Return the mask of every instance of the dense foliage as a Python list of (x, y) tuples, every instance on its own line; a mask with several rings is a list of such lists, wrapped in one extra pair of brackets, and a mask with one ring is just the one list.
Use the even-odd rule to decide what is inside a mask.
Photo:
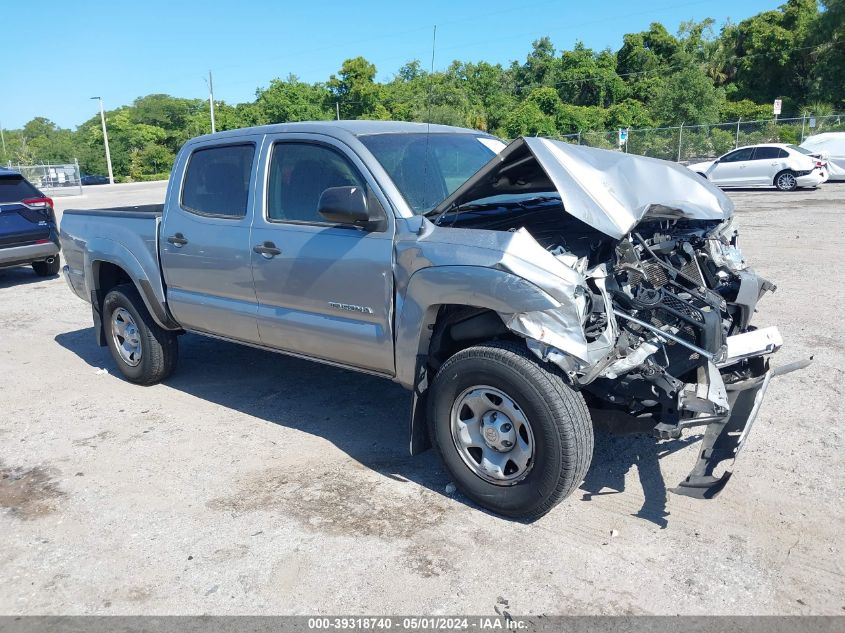
[[(376, 82), (377, 67), (363, 57), (350, 58), (325, 83), (306, 83), (291, 75), (257, 90), (255, 101), (234, 105), (217, 101), (215, 108), (218, 130), (268, 123), (341, 117), (429, 121), (484, 129), (508, 138), (520, 135), (560, 135), (626, 127), (630, 128), (770, 118), (772, 99), (783, 98), (785, 113), (811, 112), (820, 116), (845, 106), (845, 0), (788, 0), (784, 5), (714, 31), (712, 20), (683, 24), (676, 35), (657, 22), (645, 32), (626, 34), (619, 50), (595, 51), (579, 43), (572, 50), (558, 51), (547, 36), (535, 41), (525, 60), (508, 65), (454, 61), (443, 71), (428, 73), (417, 60), (406, 63), (388, 82)], [(166, 174), (182, 142), (210, 130), (208, 102), (153, 93), (106, 114), (115, 176), (140, 180)], [(65, 162), (77, 157), (84, 172), (106, 173), (99, 114), (73, 130), (63, 129), (38, 116), (19, 130), (6, 130), (4, 163)]]

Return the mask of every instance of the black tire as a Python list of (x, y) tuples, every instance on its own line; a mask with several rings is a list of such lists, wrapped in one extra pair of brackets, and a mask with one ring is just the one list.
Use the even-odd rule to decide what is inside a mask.
[[(443, 364), (432, 383), (428, 401), (428, 413), (432, 442), (437, 448), (457, 487), (468, 497), (485, 508), (502, 515), (528, 521), (536, 520), (573, 492), (583, 480), (592, 458), (594, 440), (591, 419), (582, 395), (571, 388), (556, 368), (539, 362), (522, 342), (504, 341), (478, 345), (458, 352)], [(451, 411), (456, 399), (468, 389), (477, 385), (486, 385), (502, 391), (516, 403), (529, 420), (534, 437), (534, 450), (531, 468), (523, 478), (513, 485), (500, 485), (488, 482), (469, 468), (459, 452), (451, 432)]]
[[(155, 384), (167, 378), (174, 371), (178, 358), (178, 344), (177, 335), (173, 332), (165, 330), (154, 322), (135, 287), (130, 284), (116, 286), (106, 296), (103, 303), (102, 317), (106, 341), (113, 358), (119, 369), (128, 381), (143, 385)], [(130, 314), (136, 325), (141, 352), (140, 362), (134, 367), (123, 358), (117, 348), (118, 344), (112, 331), (112, 318), (115, 311), (122, 308)]]
[[(773, 181), (774, 186), (780, 191), (793, 191), (798, 188), (797, 181), (794, 173), (790, 170), (783, 170), (776, 175)], [(787, 176), (791, 176), (791, 178), (785, 177)]]
[(60, 269), (60, 260), (58, 255), (53, 258), (52, 264), (45, 261), (33, 262), (31, 265), (33, 270), (37, 276), (44, 277), (49, 277), (57, 275)]

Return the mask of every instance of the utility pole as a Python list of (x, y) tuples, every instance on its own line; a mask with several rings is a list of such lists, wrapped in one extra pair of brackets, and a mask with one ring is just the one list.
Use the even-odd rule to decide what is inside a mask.
[(5, 139), (2, 123), (0, 123), (0, 140), (2, 140), (2, 145), (4, 160), (7, 158)]
[(103, 101), (101, 96), (95, 96), (90, 98), (99, 100), (101, 119), (105, 150), (107, 165), (109, 180), (110, 184), (114, 184), (114, 179), (107, 132), (106, 121), (104, 111)]
[(208, 77), (209, 99), (210, 110), (211, 128), (211, 132), (214, 133), (216, 132), (214, 105), (213, 88), (212, 73), (209, 69)]
[(339, 103), (340, 102), (336, 101), (336, 117), (338, 121), (340, 120)]

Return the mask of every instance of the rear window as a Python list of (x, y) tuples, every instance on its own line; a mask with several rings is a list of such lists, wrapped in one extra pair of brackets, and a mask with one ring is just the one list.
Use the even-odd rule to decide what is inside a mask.
[(793, 150), (806, 155), (812, 155), (812, 152), (802, 147), (790, 144), (788, 147)]
[(194, 151), (189, 160), (183, 185), (181, 205), (188, 211), (199, 214), (237, 218), (245, 216), (248, 198), (251, 171), (255, 149), (253, 143), (205, 148)]
[(0, 175), (0, 203), (7, 202), (18, 202), (25, 199), (42, 197), (42, 194), (38, 190), (21, 176), (17, 175)]

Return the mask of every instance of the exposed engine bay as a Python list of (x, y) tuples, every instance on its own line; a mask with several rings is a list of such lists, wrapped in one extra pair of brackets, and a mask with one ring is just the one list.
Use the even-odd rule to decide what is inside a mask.
[(652, 210), (627, 234), (617, 240), (566, 213), (559, 197), (546, 195), (485, 201), (462, 206), (459, 213), (447, 213), (437, 220), (443, 226), (527, 233), (561, 264), (576, 274), (579, 281), (573, 286), (574, 304), (552, 311), (503, 316), (509, 329), (525, 338), (529, 348), (541, 359), (556, 364), (585, 396), (595, 419), (604, 418), (612, 427), (652, 425), (654, 434), (661, 439), (678, 438), (686, 427), (708, 426), (696, 469), (674, 491), (696, 497), (711, 498), (724, 487), (731, 473), (716, 474), (720, 462), (736, 457), (771, 377), (767, 357), (783, 344), (776, 328), (757, 329), (749, 323), (758, 300), (776, 287), (750, 269), (742, 256), (733, 220), (701, 220), (682, 218), (659, 207)]

